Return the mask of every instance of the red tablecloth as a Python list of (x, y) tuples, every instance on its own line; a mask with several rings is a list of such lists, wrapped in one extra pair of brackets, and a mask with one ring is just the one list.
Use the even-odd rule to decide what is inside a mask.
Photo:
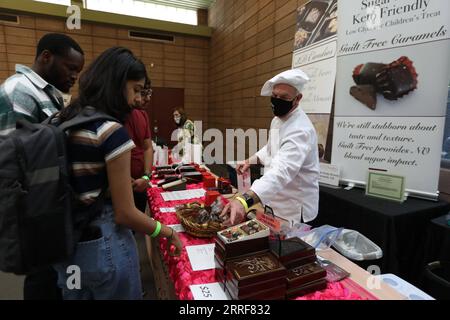
[[(166, 240), (161, 238), (160, 245), (160, 249), (164, 260), (168, 267), (170, 277), (173, 281), (176, 293), (180, 300), (192, 300), (193, 296), (189, 287), (191, 285), (219, 282), (215, 277), (215, 270), (199, 271), (193, 272), (186, 250), (184, 248), (180, 257), (170, 257), (166, 249)], [(338, 283), (329, 283), (327, 289), (322, 291), (297, 298), (299, 300), (371, 300), (376, 298), (348, 278), (346, 281)], [(167, 225), (179, 224), (179, 220), (175, 213), (161, 213), (160, 208), (173, 207), (177, 205), (196, 201), (203, 202), (204, 198), (186, 200), (184, 201), (173, 201), (165, 202), (161, 195), (164, 189), (158, 188), (152, 188), (148, 190), (149, 204), (154, 218), (164, 224)], [(188, 246), (208, 244), (213, 243), (213, 239), (201, 239), (193, 237), (185, 233), (179, 234), (184, 247)], [(198, 189), (203, 187), (203, 183), (196, 185), (189, 185), (187, 189)]]

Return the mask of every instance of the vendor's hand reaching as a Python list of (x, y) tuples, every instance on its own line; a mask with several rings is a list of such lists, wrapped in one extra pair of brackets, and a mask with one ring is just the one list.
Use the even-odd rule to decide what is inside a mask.
[(246, 214), (245, 209), (241, 202), (237, 200), (234, 200), (226, 205), (223, 210), (220, 216), (223, 218), (228, 217), (223, 223), (223, 225), (228, 226), (232, 226), (240, 223), (244, 221), (245, 219)]
[(148, 186), (148, 181), (147, 181), (144, 179), (137, 179), (133, 181), (132, 180), (132, 185), (133, 191), (141, 193), (146, 191), (149, 185)]
[[(167, 238), (167, 250), (169, 253), (169, 255), (173, 257), (177, 257), (181, 255), (182, 250), (183, 246), (181, 241), (179, 238), (178, 234), (174, 229), (171, 237), (169, 238)], [(175, 248), (175, 249), (172, 253), (171, 248), (172, 244)]]
[(236, 166), (236, 170), (239, 175), (243, 175), (248, 169), (249, 171), (250, 165), (249, 160), (246, 160), (242, 162), (238, 162)]

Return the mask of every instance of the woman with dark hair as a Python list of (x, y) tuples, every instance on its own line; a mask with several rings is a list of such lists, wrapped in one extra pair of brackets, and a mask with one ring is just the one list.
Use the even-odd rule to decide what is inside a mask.
[[(71, 119), (85, 107), (90, 106), (116, 118), (118, 122), (102, 120), (84, 125), (69, 132), (67, 151), (70, 161), (72, 186), (78, 199), (86, 208), (95, 203), (99, 196), (103, 196), (105, 185), (109, 188), (101, 211), (83, 232), (81, 240), (76, 246), (74, 255), (69, 260), (54, 267), (58, 272), (58, 284), (63, 290), (63, 299), (141, 299), (142, 295), (137, 248), (136, 243), (130, 229), (155, 237), (159, 236), (167, 239), (168, 249), (174, 244), (175, 250), (171, 255), (179, 255), (183, 246), (174, 230), (150, 218), (135, 207), (130, 179), (130, 158), (131, 150), (134, 146), (122, 124), (134, 106), (141, 104), (141, 95), (147, 76), (144, 64), (134, 56), (130, 50), (118, 46), (104, 51), (88, 68), (80, 78), (79, 91), (79, 98), (64, 110), (59, 117), (62, 122)], [(67, 287), (72, 275), (67, 273), (69, 266), (78, 266), (81, 273), (81, 283), (73, 289)], [(75, 214), (75, 224), (77, 220), (77, 213), (84, 210), (78, 210)]]
[(181, 107), (176, 107), (173, 112), (173, 117), (174, 121), (178, 128), (177, 133), (177, 138), (178, 144), (176, 148), (174, 149), (180, 159), (181, 160), (186, 153), (185, 149), (187, 146), (187, 144), (199, 144), (198, 138), (195, 134), (196, 129), (193, 121), (189, 120), (186, 111)]

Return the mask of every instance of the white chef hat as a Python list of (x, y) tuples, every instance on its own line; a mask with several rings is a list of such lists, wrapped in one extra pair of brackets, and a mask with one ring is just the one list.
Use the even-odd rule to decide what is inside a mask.
[(300, 94), (302, 91), (304, 86), (310, 79), (303, 71), (298, 68), (296, 69), (288, 70), (281, 73), (269, 80), (265, 83), (261, 91), (261, 96), (272, 96), (273, 87), (278, 84), (287, 84), (297, 89)]

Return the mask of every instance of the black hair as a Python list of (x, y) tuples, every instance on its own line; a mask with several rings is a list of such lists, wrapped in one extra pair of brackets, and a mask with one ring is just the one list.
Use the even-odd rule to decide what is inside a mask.
[(54, 33), (50, 33), (43, 36), (39, 41), (37, 48), (36, 59), (40, 56), (43, 51), (47, 50), (55, 55), (61, 56), (65, 56), (71, 48), (77, 51), (81, 54), (84, 55), (83, 51), (76, 41), (70, 37), (64, 34)]
[(122, 47), (113, 47), (105, 51), (93, 61), (80, 78), (79, 85), (79, 96), (74, 102), (61, 112), (61, 121), (65, 121), (72, 118), (86, 106), (91, 106), (105, 113), (114, 117), (120, 121), (124, 122), (131, 109), (125, 96), (127, 81), (131, 80), (138, 81), (142, 79), (147, 80), (148, 78), (145, 65), (138, 59), (134, 55), (130, 50)]

